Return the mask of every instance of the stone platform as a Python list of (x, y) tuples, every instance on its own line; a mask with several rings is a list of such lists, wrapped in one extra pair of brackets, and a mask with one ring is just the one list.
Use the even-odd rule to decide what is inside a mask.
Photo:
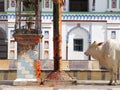
[[(73, 62), (72, 63), (74, 63), (74, 65), (77, 65), (77, 66), (80, 68), (76, 70), (73, 66), (70, 66), (74, 68), (72, 70), (69, 70), (69, 68), (68, 68), (69, 66), (68, 66), (68, 62), (65, 62), (64, 67), (65, 68), (65, 72), (70, 75), (71, 77), (75, 77), (77, 80), (109, 80), (110, 77), (110, 73), (107, 71), (103, 69), (99, 69), (99, 63), (97, 61), (86, 61), (84, 62), (84, 61), (79, 61), (79, 63), (76, 62), (75, 63)], [(15, 80), (17, 76), (16, 72), (17, 72), (16, 66), (15, 66), (17, 64), (17, 60), (0, 60), (0, 80)], [(42, 68), (41, 72), (42, 72), (41, 77), (43, 79), (46, 78), (52, 72), (52, 67), (49, 69), (49, 67), (46, 66), (49, 66), (48, 63), (51, 65), (52, 64), (52, 60), (49, 60), (49, 62), (48, 61), (46, 62), (46, 60), (44, 60), (44, 62), (41, 62), (41, 65), (43, 65)], [(83, 67), (82, 69), (82, 67), (84, 63), (85, 65), (88, 65)], [(78, 66), (80, 62), (81, 63), (80, 65), (82, 66)], [(83, 62), (82, 64), (81, 62)], [(65, 65), (65, 64), (67, 64)]]

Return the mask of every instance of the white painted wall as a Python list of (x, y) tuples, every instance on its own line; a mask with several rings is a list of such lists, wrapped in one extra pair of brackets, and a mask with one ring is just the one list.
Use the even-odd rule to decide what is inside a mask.
[[(47, 50), (49, 52), (48, 59), (53, 59), (53, 26), (52, 22), (48, 21), (50, 22), (43, 22), (42, 25), (42, 33), (43, 37), (41, 43), (40, 55), (41, 57), (39, 58), (44, 59), (45, 59), (44, 55), (46, 54), (43, 52)], [(43, 42), (48, 41), (49, 43), (48, 49), (46, 49), (44, 44), (46, 44)], [(49, 33), (48, 38), (45, 38), (45, 31), (48, 31)]]
[[(15, 39), (13, 38), (11, 38), (13, 34), (13, 31), (12, 33), (10, 32), (14, 30), (14, 23), (15, 25), (14, 21), (15, 23), (15, 18), (9, 18), (8, 16), (8, 59), (17, 59), (17, 42), (16, 42), (13, 44), (9, 43), (12, 42), (10, 41)], [(15, 53), (11, 53), (11, 50), (15, 51), (13, 52)]]
[(65, 22), (63, 22), (62, 27), (62, 59), (65, 60), (66, 60), (66, 38), (67, 32), (67, 30), (68, 32), (67, 27)]
[(65, 0), (65, 2), (63, 8), (63, 12), (65, 12), (69, 11), (69, 0)]
[(92, 29), (91, 34), (92, 42), (95, 41), (101, 42), (106, 41), (106, 34), (107, 36), (106, 27), (106, 23), (105, 22), (101, 23), (97, 22), (99, 23), (94, 22), (96, 23), (92, 23)]
[(89, 11), (91, 12), (93, 7), (92, 6), (93, 0), (89, 0)]
[(105, 12), (107, 9), (107, 0), (95, 0), (95, 11), (98, 12)]

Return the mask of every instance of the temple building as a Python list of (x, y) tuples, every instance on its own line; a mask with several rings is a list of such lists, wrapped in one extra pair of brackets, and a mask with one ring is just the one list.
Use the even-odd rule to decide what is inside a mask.
[[(88, 48), (89, 44), (93, 42), (94, 41), (103, 42), (107, 40), (108, 39), (113, 39), (117, 41), (118, 42), (120, 42), (120, 0), (64, 0), (63, 12), (62, 15), (62, 59), (65, 60), (87, 60), (90, 58), (84, 55), (84, 51)], [(16, 60), (17, 58), (17, 42), (15, 42), (13, 35), (15, 27), (15, 5), (16, 0), (0, 0), (0, 27), (0, 59), (5, 59)], [(40, 43), (40, 56), (41, 60), (53, 60), (53, 1), (51, 0), (42, 0), (42, 10), (41, 19), (42, 23), (41, 28), (43, 37), (41, 42)], [(20, 10), (24, 13), (28, 12), (27, 11), (27, 8), (23, 6), (27, 3), (22, 2), (21, 4), (22, 10)], [(24, 16), (22, 19), (25, 20)]]

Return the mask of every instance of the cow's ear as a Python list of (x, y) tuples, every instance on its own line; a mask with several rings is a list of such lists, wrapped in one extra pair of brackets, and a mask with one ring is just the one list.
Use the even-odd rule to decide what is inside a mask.
[(96, 45), (99, 46), (100, 46), (104, 43), (102, 42), (101, 42)]
[(93, 45), (97, 45), (97, 42), (95, 41), (91, 44)]

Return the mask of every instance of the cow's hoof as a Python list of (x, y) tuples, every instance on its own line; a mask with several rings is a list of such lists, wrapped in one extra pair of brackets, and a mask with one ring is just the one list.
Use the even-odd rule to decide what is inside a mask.
[(112, 84), (116, 86), (117, 86), (117, 83)]
[(109, 84), (108, 82), (108, 85), (112, 85), (111, 81)]
[(116, 83), (115, 83), (111, 84), (113, 83), (108, 83), (108, 85), (112, 85), (116, 86), (118, 84)]

